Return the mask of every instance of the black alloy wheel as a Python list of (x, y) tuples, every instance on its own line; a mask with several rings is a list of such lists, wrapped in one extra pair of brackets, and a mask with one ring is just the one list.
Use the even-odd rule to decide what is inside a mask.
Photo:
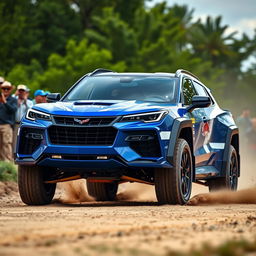
[(210, 192), (224, 189), (229, 190), (233, 190), (233, 191), (237, 190), (238, 183), (239, 169), (239, 165), (237, 153), (235, 148), (231, 145), (230, 146), (229, 155), (225, 176), (223, 177), (216, 178), (208, 181), (209, 190)]
[(238, 182), (238, 161), (236, 151), (234, 150), (231, 155), (229, 171), (229, 177), (230, 189), (233, 190), (237, 190)]
[(191, 194), (193, 175), (193, 164), (191, 150), (189, 145), (185, 139), (179, 138), (176, 143), (175, 148), (173, 162), (173, 168), (159, 168), (155, 169), (155, 189), (157, 198), (159, 203), (164, 204), (178, 204), (182, 205), (187, 203), (189, 199)]
[(181, 159), (181, 172), (180, 170), (181, 178), (181, 188), (183, 196), (186, 201), (188, 201), (190, 197), (191, 191), (192, 181), (191, 183), (192, 177), (192, 163), (190, 157), (190, 153), (188, 149), (189, 148), (184, 148)]

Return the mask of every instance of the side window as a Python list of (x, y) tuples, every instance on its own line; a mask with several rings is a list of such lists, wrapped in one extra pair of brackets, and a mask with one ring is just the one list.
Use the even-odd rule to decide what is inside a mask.
[(197, 92), (198, 95), (203, 96), (209, 96), (211, 100), (211, 103), (214, 104), (214, 102), (212, 98), (208, 93), (203, 87), (203, 86), (198, 83), (195, 81), (193, 81), (194, 87)]
[(195, 81), (193, 81), (194, 87), (197, 92), (198, 95), (203, 96), (208, 96), (208, 95), (205, 90), (200, 84)]
[(192, 97), (197, 94), (194, 88), (191, 80), (186, 78), (183, 81), (183, 88), (184, 104), (186, 105), (190, 105), (192, 102)]

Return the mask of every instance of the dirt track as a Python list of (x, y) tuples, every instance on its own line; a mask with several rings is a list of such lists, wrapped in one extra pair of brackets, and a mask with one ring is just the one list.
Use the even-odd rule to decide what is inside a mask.
[[(187, 206), (161, 206), (157, 205), (154, 195), (153, 187), (136, 185), (126, 185), (125, 189), (131, 191), (128, 196), (133, 202), (98, 203), (94, 202), (70, 203), (76, 199), (69, 196), (69, 204), (65, 197), (60, 189), (56, 201), (51, 206), (37, 207), (28, 207), (20, 202), (17, 193), (13, 193), (0, 199), (0, 255), (34, 255), (38, 254), (47, 255), (99, 255), (103, 253), (107, 255), (139, 255), (164, 255), (171, 249), (188, 250), (192, 247), (199, 246), (205, 241), (215, 245), (222, 243), (226, 240), (243, 238), (252, 239), (256, 237), (256, 205)], [(205, 191), (205, 188), (197, 187), (196, 190)], [(137, 193), (137, 197), (132, 198)]]

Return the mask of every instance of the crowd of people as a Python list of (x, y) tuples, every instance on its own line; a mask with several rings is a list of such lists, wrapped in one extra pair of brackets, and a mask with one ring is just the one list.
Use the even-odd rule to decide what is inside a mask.
[(0, 87), (1, 91), (0, 98), (0, 161), (13, 161), (13, 152), (16, 145), (16, 141), (18, 129), (20, 122), (22, 118), (29, 108), (30, 108), (35, 104), (42, 103), (46, 103), (46, 97), (49, 92), (46, 92), (42, 90), (35, 90), (34, 97), (33, 101), (30, 97), (30, 89), (25, 85), (21, 84), (17, 86), (17, 88), (8, 81), (5, 81), (3, 77), (0, 77)]

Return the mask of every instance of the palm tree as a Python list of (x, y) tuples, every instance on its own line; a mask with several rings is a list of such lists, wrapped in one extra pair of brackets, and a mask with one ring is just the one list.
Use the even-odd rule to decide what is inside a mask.
[(177, 28), (178, 30), (179, 38), (177, 38), (178, 47), (180, 51), (184, 49), (184, 47), (186, 47), (188, 43), (189, 35), (190, 28), (192, 24), (191, 23), (193, 16), (194, 9), (189, 10), (188, 6), (186, 5), (178, 5), (176, 4), (171, 7), (171, 14), (172, 18), (176, 19)]
[(233, 44), (235, 40), (234, 35), (238, 32), (229, 33), (231, 34), (226, 34), (228, 26), (227, 25), (221, 26), (221, 16), (219, 16), (215, 19), (209, 16), (208, 16), (205, 23), (202, 23), (200, 19), (193, 25), (190, 32), (190, 36), (189, 40), (192, 46), (195, 55), (201, 57), (205, 60), (209, 60), (216, 66), (223, 67), (223, 63), (226, 62), (227, 58), (233, 58), (236, 54), (232, 49), (231, 45)]

